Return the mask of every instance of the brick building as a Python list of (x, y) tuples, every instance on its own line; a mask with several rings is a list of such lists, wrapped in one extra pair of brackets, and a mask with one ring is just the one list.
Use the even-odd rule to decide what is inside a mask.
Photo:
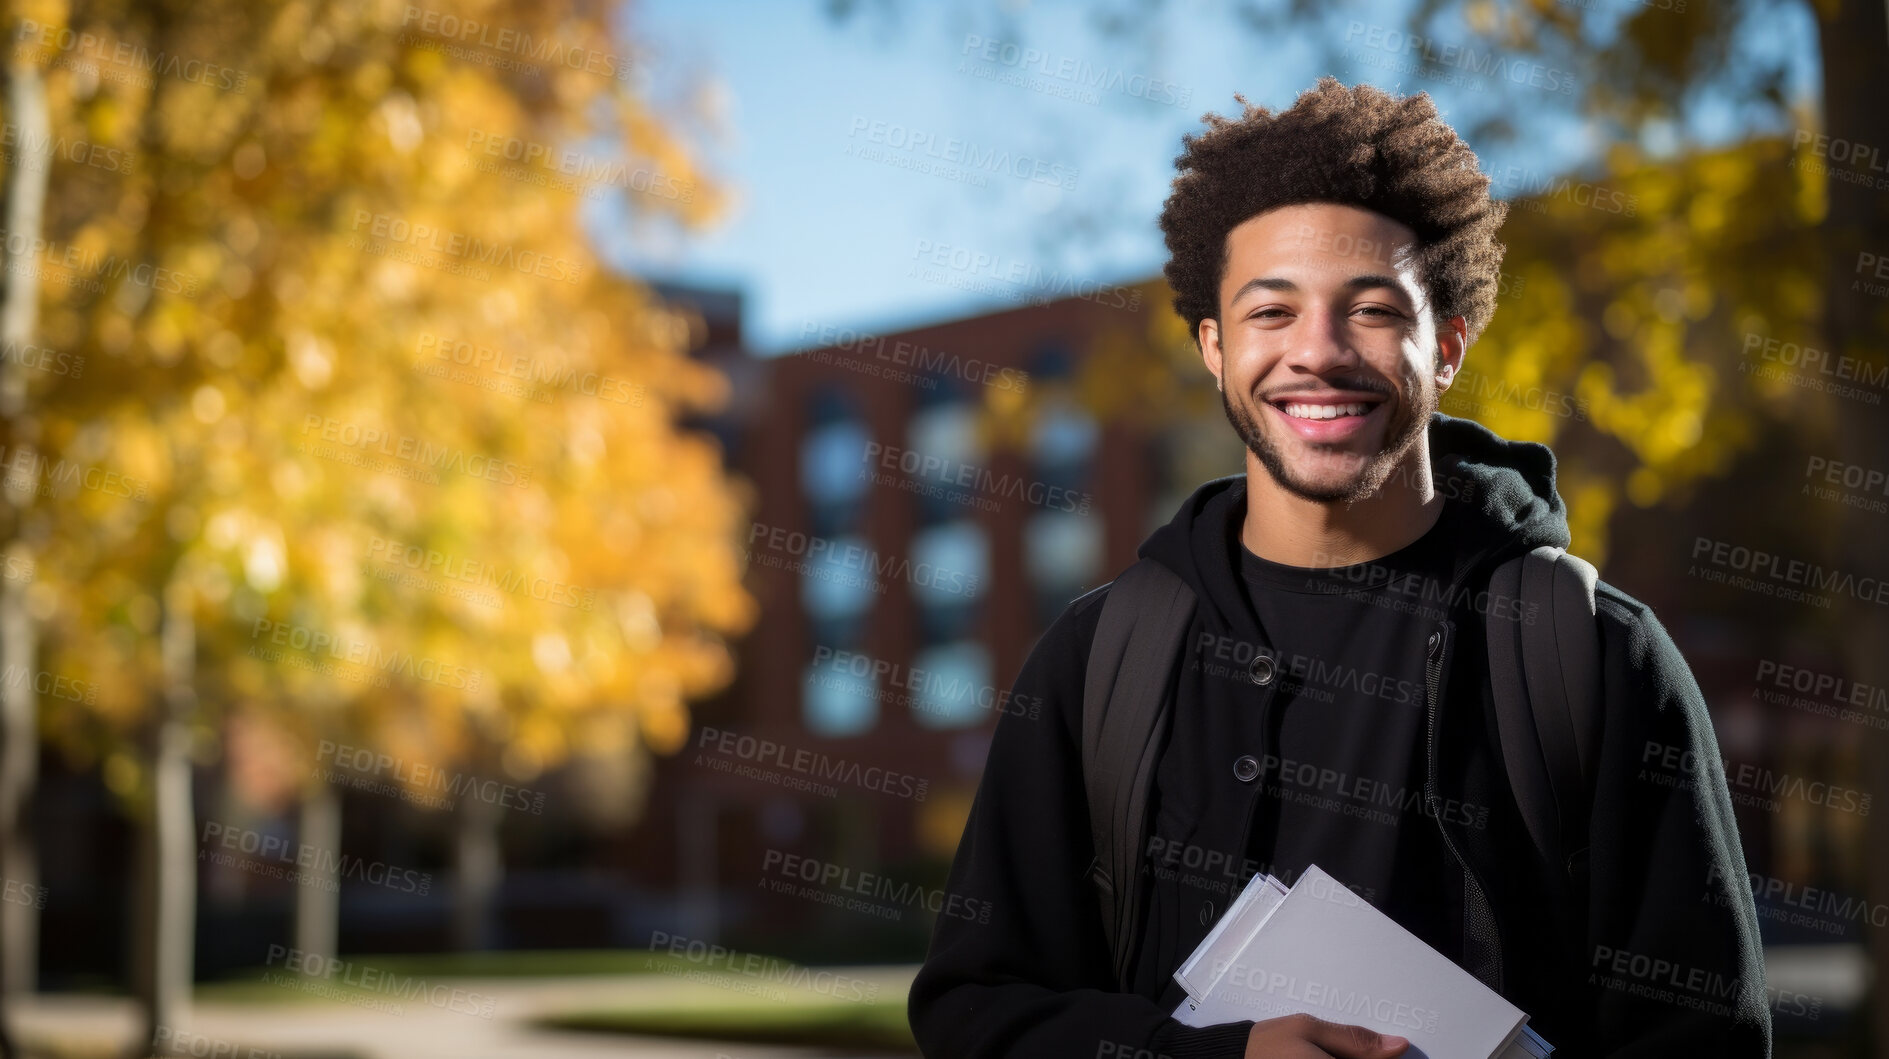
[[(737, 682), (695, 711), (697, 730), (687, 749), (661, 763), (631, 858), (639, 883), (676, 900), (654, 902), (646, 928), (744, 936), (764, 922), (817, 920), (820, 908), (762, 891), (789, 854), (934, 887), (942, 882), (999, 713), (1028, 711), (1008, 693), (1031, 645), (1064, 605), (1130, 562), (1155, 513), (1173, 510), (1161, 448), (1128, 424), (1095, 422), (1070, 392), (1081, 360), (1111, 327), (1145, 331), (1144, 290), (1136, 289), (1131, 313), (1124, 298), (1075, 297), (890, 333), (864, 334), (811, 324), (804, 330), (817, 347), (764, 361), (744, 355), (736, 342), (702, 352), (735, 380), (731, 407), (703, 425), (724, 439), (734, 469), (755, 488), (747, 584), (760, 603), (762, 618), (740, 645)], [(1010, 444), (985, 444), (979, 420), (1027, 397), (1037, 406), (1027, 430)]]

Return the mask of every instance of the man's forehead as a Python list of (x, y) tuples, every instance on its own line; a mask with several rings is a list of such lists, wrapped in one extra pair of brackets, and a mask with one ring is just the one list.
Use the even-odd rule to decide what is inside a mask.
[(1414, 235), (1398, 232), (1392, 225), (1374, 226), (1374, 230), (1359, 231), (1351, 227), (1338, 227), (1307, 222), (1297, 222), (1287, 226), (1287, 230), (1279, 241), (1287, 250), (1321, 260), (1334, 258), (1382, 269), (1397, 269), (1409, 263), (1415, 255), (1416, 243)]
[(1229, 257), (1236, 255), (1273, 261), (1283, 258), (1328, 267), (1341, 263), (1380, 271), (1411, 268), (1417, 248), (1416, 235), (1398, 222), (1360, 211), (1351, 217), (1326, 211), (1296, 211), (1282, 215), (1262, 214), (1237, 227), (1229, 237)]

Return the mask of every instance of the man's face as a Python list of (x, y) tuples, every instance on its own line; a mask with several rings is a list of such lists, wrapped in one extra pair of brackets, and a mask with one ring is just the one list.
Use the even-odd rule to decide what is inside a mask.
[(1355, 502), (1373, 495), (1419, 442), (1464, 353), (1466, 331), (1461, 316), (1438, 329), (1412, 259), (1417, 240), (1410, 228), (1381, 214), (1350, 206), (1316, 203), (1277, 208), (1249, 219), (1231, 230), (1226, 239), (1227, 262), (1219, 293), (1220, 320), (1202, 320), (1198, 336), (1206, 366), (1221, 380), (1226, 414), (1250, 450), (1283, 490), (1316, 502)]

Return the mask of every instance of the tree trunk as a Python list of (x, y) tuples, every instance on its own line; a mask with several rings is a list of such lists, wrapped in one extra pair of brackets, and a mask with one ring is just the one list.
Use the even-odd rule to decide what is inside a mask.
[(186, 587), (174, 575), (164, 594), (161, 643), (163, 689), (153, 757), (151, 814), (142, 869), (147, 897), (143, 925), (149, 934), (139, 949), (146, 962), (137, 978), (146, 1018), (143, 1046), (156, 1054), (170, 1054), (158, 1045), (161, 1027), (169, 1030), (161, 1039), (175, 1040), (189, 1005), (194, 976), (196, 873), (189, 720), (196, 704), (193, 683), (195, 632)]
[[(0, 725), (6, 732), (0, 744), (0, 874), (21, 893), (36, 894), (39, 878), (31, 814), (38, 762), (35, 681), (29, 676), (16, 680), (21, 670), (29, 674), (36, 663), (36, 628), (26, 606), (26, 583), (10, 578), (0, 585), (0, 658), (5, 658), (9, 678), (0, 689)], [(0, 902), (0, 1004), (35, 990), (39, 929), (37, 901)], [(0, 1055), (15, 1055), (4, 1007), (0, 1007)], [(27, 549), (17, 545), (6, 550), (9, 559), (23, 555)]]
[[(49, 113), (40, 71), (31, 59), (17, 52), (6, 64), (6, 115), (16, 135), (13, 164), (7, 169), (3, 196), (8, 248), (0, 251), (7, 266), (0, 275), (0, 342), (8, 353), (0, 370), (0, 415), (6, 422), (6, 441), (15, 460), (28, 453), (27, 466), (36, 466), (37, 423), (28, 412), (24, 358), (12, 353), (31, 343), (36, 334), (39, 288), (32, 248), (42, 231), (47, 179), (51, 162)], [(30, 822), (32, 794), (37, 782), (36, 668), (37, 648), (34, 624), (26, 605), (26, 571), (31, 571), (35, 534), (29, 519), (36, 481), (23, 488), (4, 488), (8, 516), (4, 526), (5, 582), (0, 587), (0, 657), (10, 677), (0, 689), (0, 875), (27, 893), (38, 887), (38, 869)], [(0, 1057), (17, 1054), (6, 1016), (7, 999), (35, 990), (39, 918), (33, 901), (0, 903)]]
[(305, 788), (299, 811), (299, 840), (304, 847), (318, 852), (297, 890), (295, 902), (295, 947), (304, 953), (323, 957), (323, 966), (337, 954), (340, 888), (338, 853), (341, 845), (341, 800), (333, 785), (324, 779), (315, 778)]
[(476, 789), (461, 799), (456, 809), (458, 821), (455, 862), (454, 941), (460, 951), (482, 951), (492, 947), (492, 906), (502, 874), (498, 831), (499, 808), (490, 801), (476, 796)]
[(677, 897), (678, 919), (690, 938), (714, 942), (720, 938), (719, 896), (720, 888), (717, 863), (719, 814), (717, 804), (706, 791), (696, 793), (685, 789), (677, 801), (678, 860), (677, 875)]

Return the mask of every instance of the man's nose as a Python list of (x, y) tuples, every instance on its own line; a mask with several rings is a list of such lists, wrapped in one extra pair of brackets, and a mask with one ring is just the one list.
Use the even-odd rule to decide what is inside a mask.
[(1321, 306), (1303, 315), (1284, 360), (1285, 366), (1294, 371), (1314, 375), (1357, 368), (1364, 363), (1345, 325), (1342, 308)]

